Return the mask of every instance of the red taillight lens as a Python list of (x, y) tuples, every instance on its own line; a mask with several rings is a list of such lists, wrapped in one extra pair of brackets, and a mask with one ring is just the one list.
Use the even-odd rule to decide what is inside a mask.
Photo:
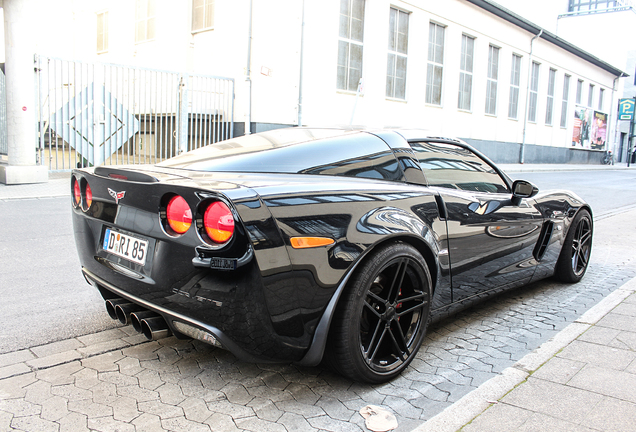
[(178, 234), (184, 234), (190, 227), (192, 223), (192, 212), (188, 204), (184, 198), (180, 196), (174, 196), (169, 202), (166, 209), (166, 218), (171, 229)]
[(73, 192), (74, 206), (77, 207), (80, 205), (81, 199), (81, 191), (79, 183), (75, 177), (73, 180)]
[(229, 208), (225, 203), (217, 201), (209, 205), (205, 211), (204, 216), (204, 225), (206, 233), (213, 242), (218, 243), (225, 243), (232, 237), (235, 225), (234, 218)]
[(86, 183), (85, 192), (85, 204), (86, 204), (85, 208), (87, 211), (90, 207), (91, 206), (93, 197), (92, 196), (92, 191), (88, 183)]

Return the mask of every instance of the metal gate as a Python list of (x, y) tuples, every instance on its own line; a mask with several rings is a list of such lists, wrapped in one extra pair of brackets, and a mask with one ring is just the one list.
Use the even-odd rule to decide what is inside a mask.
[(55, 171), (87, 166), (155, 163), (187, 151), (233, 137), (234, 79), (156, 70), (109, 64), (87, 63), (37, 56), (37, 77), (39, 108), (37, 144), (39, 163)]

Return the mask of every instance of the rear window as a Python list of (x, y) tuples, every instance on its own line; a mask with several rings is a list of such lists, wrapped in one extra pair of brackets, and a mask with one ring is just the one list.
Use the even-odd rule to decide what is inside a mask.
[[(181, 155), (159, 164), (161, 166), (199, 171), (269, 173), (297, 173), (357, 177), (390, 180), (402, 180), (403, 176), (396, 159), (386, 143), (374, 135), (358, 132), (342, 134), (339, 130), (338, 136), (322, 137), (316, 139), (313, 135), (300, 142), (289, 140), (285, 133), (277, 131), (273, 133), (264, 133), (251, 135), (212, 145)], [(302, 129), (289, 129), (296, 140), (302, 140), (303, 136), (298, 134)]]

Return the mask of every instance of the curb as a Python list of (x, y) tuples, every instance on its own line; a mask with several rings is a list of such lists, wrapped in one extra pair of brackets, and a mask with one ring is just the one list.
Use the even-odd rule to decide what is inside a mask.
[(528, 377), (559, 352), (595, 324), (630, 295), (636, 292), (636, 278), (634, 278), (618, 288), (549, 340), (544, 343), (535, 350), (525, 356), (512, 366), (506, 369), (499, 375), (487, 381), (471, 392), (466, 395), (437, 415), (433, 417), (417, 428), (412, 432), (454, 432), (458, 431), (517, 386), (525, 381)]

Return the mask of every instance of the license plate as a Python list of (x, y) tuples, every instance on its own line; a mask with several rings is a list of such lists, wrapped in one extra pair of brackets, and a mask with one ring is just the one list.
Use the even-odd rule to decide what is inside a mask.
[(125, 259), (143, 266), (145, 263), (148, 247), (148, 241), (126, 235), (113, 230), (107, 227), (104, 238), (103, 249), (110, 253)]

